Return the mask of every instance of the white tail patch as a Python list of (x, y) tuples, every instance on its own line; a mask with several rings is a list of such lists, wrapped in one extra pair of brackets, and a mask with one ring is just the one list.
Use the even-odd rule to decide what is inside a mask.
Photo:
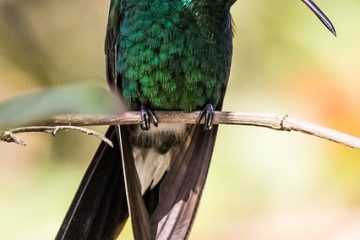
[(155, 149), (151, 148), (146, 150), (145, 157), (139, 148), (135, 148), (134, 150), (135, 164), (138, 174), (141, 185), (142, 195), (149, 187), (152, 188), (160, 181), (162, 177), (168, 169), (170, 165), (171, 156), (169, 151), (165, 154), (159, 154)]
[[(171, 148), (168, 152), (163, 154), (159, 153), (155, 148), (142, 148), (134, 147), (133, 150), (134, 160), (135, 158), (135, 164), (141, 185), (142, 195), (148, 188), (152, 188), (157, 185), (171, 165), (171, 160), (174, 153)], [(154, 138), (159, 137), (159, 133), (164, 133), (168, 132), (174, 134), (179, 138), (183, 137), (186, 132), (186, 125), (182, 124), (159, 124), (159, 127), (151, 127), (149, 131), (144, 131), (138, 128), (134, 134), (138, 137), (142, 135), (147, 135), (147, 137)]]

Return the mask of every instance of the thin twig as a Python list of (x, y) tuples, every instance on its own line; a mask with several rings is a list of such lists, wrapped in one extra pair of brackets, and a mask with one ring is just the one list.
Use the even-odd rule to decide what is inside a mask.
[(11, 143), (16, 143), (16, 144), (24, 146), (27, 145), (27, 142), (20, 138), (16, 136), (13, 132), (9, 131), (5, 131), (1, 133), (0, 134), (0, 141)]
[(15, 134), (29, 132), (42, 132), (51, 134), (54, 136), (60, 131), (62, 130), (67, 131), (71, 130), (74, 131), (79, 131), (88, 135), (92, 135), (100, 139), (105, 142), (112, 147), (113, 147), (113, 145), (112, 141), (107, 138), (101, 134), (100, 134), (95, 131), (81, 127), (77, 126), (31, 126), (29, 127), (22, 127), (11, 129), (0, 134), (0, 141), (8, 142), (11, 143), (11, 142), (16, 143), (22, 145), (26, 145), (27, 143), (23, 140), (17, 137)]
[[(355, 137), (344, 133), (315, 124), (290, 117), (285, 114), (273, 113), (258, 113), (226, 112), (215, 112), (213, 122), (215, 124), (249, 125), (252, 126), (264, 127), (281, 131), (297, 131), (339, 143), (356, 149), (360, 149), (360, 138)], [(83, 126), (127, 124), (139, 124), (141, 121), (140, 112), (127, 112), (119, 116), (88, 116), (78, 115), (60, 116), (41, 123), (44, 126), (55, 126), (59, 125), (63, 127), (67, 125), (68, 127), (73, 126)], [(193, 112), (189, 113), (170, 111), (159, 111), (155, 113), (160, 123), (174, 123), (195, 124), (198, 118), (199, 112)], [(13, 129), (8, 131), (15, 135)], [(5, 141), (0, 134), (0, 140)]]

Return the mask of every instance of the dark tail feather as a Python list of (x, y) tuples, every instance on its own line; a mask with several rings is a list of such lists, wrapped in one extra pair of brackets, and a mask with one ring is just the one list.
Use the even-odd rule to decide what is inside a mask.
[(57, 235), (55, 239), (60, 240), (86, 239), (91, 240), (99, 239), (102, 240), (114, 239), (122, 229), (128, 216), (123, 170), (121, 162), (119, 143), (115, 129), (115, 126), (110, 126), (105, 136), (113, 142), (114, 148), (112, 148), (104, 142), (101, 143), (85, 174)]
[[(145, 194), (146, 207), (152, 216), (150, 220), (141, 195), (139, 182), (135, 168), (132, 152), (127, 134), (127, 128), (111, 126), (105, 135), (113, 142), (114, 149), (102, 142), (97, 151), (83, 179), (56, 237), (57, 240), (70, 240), (74, 239), (89, 240), (109, 240), (115, 239), (122, 229), (128, 216), (127, 199), (130, 203), (130, 207), (134, 236), (136, 240), (141, 239), (182, 240), (187, 238), (195, 217), (207, 175), (217, 131), (217, 125), (210, 131), (204, 131), (202, 126), (194, 126), (186, 141), (180, 145), (174, 155), (170, 169), (157, 187)], [(122, 141), (118, 141), (120, 135)], [(149, 222), (151, 220), (151, 230)]]
[(212, 130), (205, 132), (202, 125), (194, 126), (190, 135), (190, 142), (184, 142), (183, 146), (179, 146), (179, 150), (173, 160), (170, 169), (160, 184), (158, 206), (151, 218), (153, 237), (160, 240), (182, 240), (187, 238), (192, 226), (197, 210), (206, 179), (214, 145), (218, 126), (214, 126)]
[(144, 202), (143, 197), (141, 193), (141, 188), (140, 183), (136, 169), (131, 146), (129, 138), (128, 128), (123, 126), (117, 126), (118, 134), (120, 141), (121, 156), (124, 176), (125, 176), (125, 186), (129, 209), (133, 232), (135, 240), (151, 240), (151, 233), (150, 220), (147, 209)]

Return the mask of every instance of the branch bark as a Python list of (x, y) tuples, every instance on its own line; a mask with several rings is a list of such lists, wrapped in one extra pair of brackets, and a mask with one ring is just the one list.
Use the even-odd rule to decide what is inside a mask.
[(1, 133), (0, 131), (0, 141), (2, 141), (10, 143), (14, 143), (25, 146), (28, 143), (15, 135), (19, 133), (32, 132), (42, 132), (51, 134), (54, 136), (60, 131), (69, 131), (69, 130), (82, 132), (83, 133), (94, 136), (105, 142), (112, 147), (113, 147), (113, 145), (112, 141), (107, 138), (103, 135), (98, 133), (95, 131), (81, 127), (77, 126), (32, 126), (28, 127), (21, 127), (8, 130)]
[[(360, 150), (360, 138), (353, 136), (328, 128), (309, 122), (290, 117), (286, 114), (272, 113), (259, 113), (225, 112), (215, 112), (213, 122), (215, 124), (247, 125), (268, 128), (281, 131), (297, 131), (345, 145), (346, 146)], [(127, 112), (119, 116), (112, 115), (106, 116), (90, 116), (72, 115), (56, 117), (40, 123), (41, 126), (63, 127), (68, 126), (85, 126), (127, 124), (140, 124), (141, 120), (139, 112)], [(155, 113), (160, 123), (173, 123), (196, 124), (200, 112), (193, 112), (189, 113), (170, 111), (157, 111)], [(15, 133), (24, 132), (28, 132), (28, 128), (22, 128), (17, 128)], [(0, 135), (0, 140), (5, 141), (7, 140), (2, 137), (4, 134)], [(13, 130), (9, 129), (7, 132), (15, 134)]]

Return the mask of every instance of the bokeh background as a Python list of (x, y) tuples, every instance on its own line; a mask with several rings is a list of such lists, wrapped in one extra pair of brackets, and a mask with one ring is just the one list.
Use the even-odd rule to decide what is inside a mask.
[[(279, 132), (253, 127), (231, 126), (221, 126), (207, 184), (197, 218), (190, 239), (243, 239), (250, 240), (313, 239), (350, 240), (360, 239), (360, 152), (335, 144), (297, 133)], [(316, 0), (337, 27), (338, 37), (334, 38), (299, 0), (286, 1), (282, 0), (239, 0), (232, 9), (235, 26), (234, 53), (231, 78), (223, 110), (235, 111), (281, 112), (360, 136), (360, 29), (360, 2), (356, 0), (336, 1)], [(0, 101), (41, 88), (76, 82), (89, 81), (106, 87), (103, 46), (109, 1), (83, 0), (0, 0)], [(0, 142), (0, 239), (53, 239), (68, 207), (86, 167), (100, 141), (95, 138), (72, 132), (60, 134), (54, 138), (40, 133), (21, 135), (30, 143), (25, 147)], [(131, 239), (129, 227), (122, 239)], [(95, 128), (101, 132), (106, 128)]]

